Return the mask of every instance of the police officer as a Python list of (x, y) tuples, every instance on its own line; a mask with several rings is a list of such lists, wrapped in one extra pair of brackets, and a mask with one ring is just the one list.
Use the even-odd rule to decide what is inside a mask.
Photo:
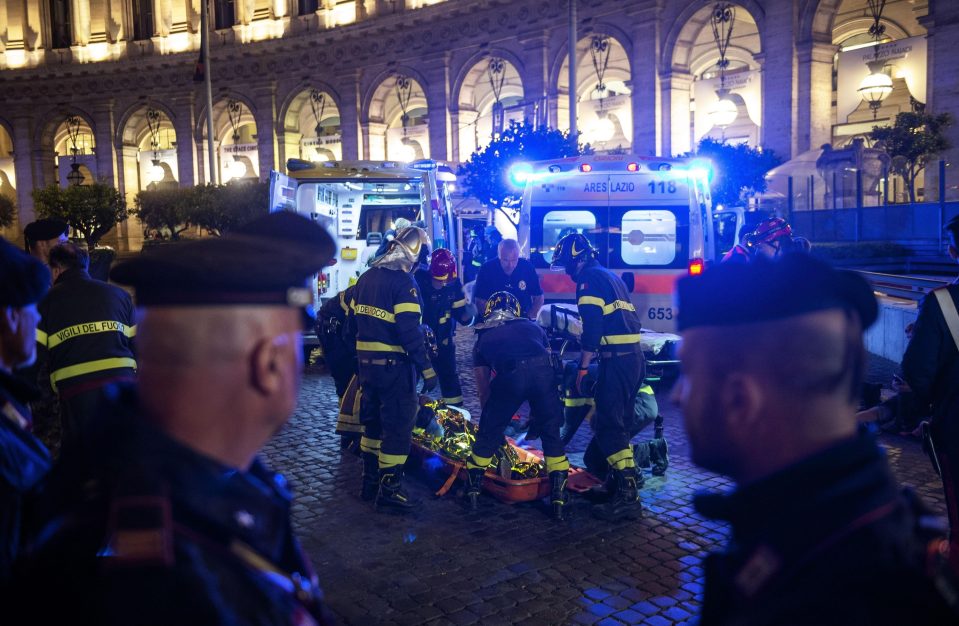
[[(222, 237), (167, 246), (146, 252), (113, 268), (111, 279), (134, 287), (142, 315), (138, 340), (140, 370), (138, 398), (121, 393), (119, 404), (107, 414), (116, 422), (110, 434), (97, 442), (97, 455), (70, 466), (63, 457), (47, 492), (53, 515), (17, 577), (12, 614), (29, 615), (34, 623), (130, 624), (330, 623), (315, 576), (291, 529), (291, 497), (283, 478), (267, 469), (257, 453), (293, 413), (303, 364), (302, 331), (313, 326), (308, 278), (331, 260), (334, 244), (325, 229), (291, 212), (272, 213)], [(50, 602), (47, 589), (57, 588), (57, 602)]]
[(49, 288), (50, 272), (40, 261), (22, 252), (4, 240), (0, 239), (0, 316), (0, 457), (3, 461), (0, 465), (0, 588), (6, 583), (21, 544), (21, 526), (25, 498), (30, 496), (50, 468), (50, 459), (47, 449), (31, 432), (31, 415), (26, 404), (38, 394), (37, 390), (14, 375), (15, 369), (32, 364), (36, 356), (35, 328), (38, 320), (37, 303)]
[(351, 314), (356, 333), (360, 384), (362, 388), (361, 417), (364, 427), (361, 448), (364, 464), (361, 493), (363, 500), (375, 499), (377, 509), (410, 512), (420, 504), (409, 497), (403, 486), (403, 468), (410, 450), (412, 430), (418, 408), (416, 388), (417, 372), (423, 376), (425, 392), (437, 387), (437, 376), (431, 365), (420, 324), (421, 304), (416, 283), (411, 273), (416, 266), (422, 246), (428, 245), (427, 233), (418, 227), (409, 227), (398, 232), (385, 254), (377, 258), (356, 283)]
[(607, 479), (608, 501), (596, 504), (592, 510), (595, 516), (612, 521), (635, 517), (641, 514), (635, 463), (629, 443), (630, 435), (625, 424), (627, 411), (631, 413), (635, 396), (644, 376), (645, 363), (640, 344), (641, 323), (622, 280), (597, 262), (596, 252), (582, 233), (572, 233), (558, 241), (553, 258), (553, 269), (563, 269), (577, 284), (577, 305), (583, 324), (580, 359), (575, 386), (579, 396), (585, 396), (582, 383), (595, 356), (600, 357), (597, 381), (593, 391), (596, 413), (592, 423), (599, 447), (606, 457), (611, 469)]
[(485, 302), (494, 292), (507, 291), (514, 295), (520, 302), (524, 317), (535, 319), (545, 300), (536, 271), (529, 260), (520, 258), (520, 248), (518, 242), (512, 239), (504, 239), (498, 244), (496, 257), (484, 263), (476, 280), (473, 294), (473, 298), (478, 310), (485, 310)]
[(454, 338), (455, 323), (466, 325), (472, 323), (476, 308), (467, 302), (463, 291), (463, 287), (458, 278), (455, 258), (449, 250), (441, 248), (432, 253), (428, 270), (419, 270), (414, 275), (417, 281), (424, 306), (423, 320), (433, 332), (437, 346), (437, 356), (432, 361), (438, 376), (443, 401), (448, 405), (459, 406), (463, 404), (462, 389), (457, 371)]
[(41, 320), (38, 326), (37, 340), (48, 363), (50, 385), (59, 395), (63, 424), (63, 443), (65, 450), (75, 444), (82, 444), (92, 429), (96, 429), (102, 401), (114, 393), (115, 384), (134, 381), (136, 365), (132, 345), (136, 330), (134, 307), (129, 295), (119, 287), (91, 278), (88, 273), (89, 257), (86, 251), (73, 242), (66, 242), (51, 248), (48, 256), (55, 284), (39, 306)]
[(68, 224), (59, 219), (45, 218), (29, 223), (24, 229), (24, 238), (26, 251), (45, 264), (48, 264), (49, 251), (58, 244), (67, 242)]
[(491, 463), (495, 450), (504, 444), (504, 432), (516, 410), (525, 402), (529, 402), (535, 427), (540, 434), (551, 486), (551, 502), (556, 519), (563, 520), (569, 500), (567, 485), (569, 464), (559, 433), (563, 418), (557, 383), (545, 332), (536, 324), (522, 317), (519, 301), (509, 292), (497, 292), (488, 299), (474, 349), (474, 365), (478, 371), (478, 387), (488, 390), (488, 397), (483, 406), (478, 433), (467, 464), (468, 482), (466, 493), (472, 509), (476, 510), (484, 473)]

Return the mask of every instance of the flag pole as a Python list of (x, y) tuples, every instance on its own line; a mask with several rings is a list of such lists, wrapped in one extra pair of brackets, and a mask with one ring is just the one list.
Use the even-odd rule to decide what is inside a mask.
[(205, 93), (207, 113), (207, 124), (208, 170), (207, 181), (213, 184), (217, 183), (215, 160), (214, 139), (213, 108), (212, 85), (209, 43), (209, 0), (201, 0), (201, 54), (204, 64), (204, 71)]

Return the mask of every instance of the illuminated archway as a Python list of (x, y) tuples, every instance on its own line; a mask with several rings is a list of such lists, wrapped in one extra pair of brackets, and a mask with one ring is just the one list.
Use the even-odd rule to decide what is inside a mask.
[(458, 93), (458, 120), (459, 158), (464, 161), (472, 153), (485, 147), (496, 133), (509, 126), (510, 121), (522, 121), (524, 117), (524, 89), (520, 73), (513, 63), (493, 53), (488, 57), (474, 63), (464, 76)]
[(57, 180), (61, 186), (65, 187), (70, 184), (88, 184), (94, 181), (96, 177), (95, 137), (92, 127), (85, 117), (79, 114), (71, 113), (57, 125), (53, 134), (53, 144), (57, 175)]
[(423, 87), (417, 79), (407, 74), (396, 72), (384, 79), (374, 91), (369, 104), (368, 126), (369, 140), (369, 159), (385, 159), (407, 162), (418, 159), (429, 158), (429, 136), (427, 124), (427, 101)]
[[(249, 103), (237, 96), (226, 96), (216, 101), (213, 106), (214, 148), (217, 158), (217, 181), (222, 184), (235, 180), (260, 178), (256, 122)], [(206, 146), (206, 119), (202, 115), (199, 121), (202, 135), (204, 139), (203, 146), (204, 151), (202, 162), (207, 165)]]
[(342, 160), (342, 142), (340, 113), (336, 100), (330, 91), (320, 88), (309, 88), (299, 92), (291, 101), (283, 118), (284, 141), (286, 158), (297, 158), (314, 161)]

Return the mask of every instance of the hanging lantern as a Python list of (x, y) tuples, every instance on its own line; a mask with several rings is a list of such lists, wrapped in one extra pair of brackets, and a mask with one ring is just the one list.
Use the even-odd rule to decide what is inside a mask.
[(893, 85), (891, 77), (883, 71), (884, 62), (879, 59), (879, 45), (884, 37), (885, 27), (881, 22), (883, 10), (887, 0), (867, 0), (869, 11), (873, 19), (873, 23), (870, 27), (869, 34), (873, 36), (874, 42), (874, 55), (873, 60), (866, 63), (870, 73), (860, 85), (858, 91), (873, 113), (873, 117), (875, 120), (883, 100), (893, 91)]

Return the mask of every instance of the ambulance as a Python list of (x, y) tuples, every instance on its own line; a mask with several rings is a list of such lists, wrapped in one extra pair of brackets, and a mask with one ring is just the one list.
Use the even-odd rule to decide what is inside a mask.
[(646, 329), (674, 333), (676, 324), (673, 296), (675, 282), (680, 276), (700, 273), (716, 256), (709, 185), (709, 164), (705, 161), (623, 155), (585, 155), (576, 157), (513, 165), (509, 175), (514, 184), (524, 186), (517, 235), (522, 250), (537, 270), (547, 302), (575, 302), (575, 283), (563, 273), (549, 271), (553, 250), (558, 240), (569, 233), (580, 232), (587, 236), (599, 253), (598, 261), (622, 277)]
[(454, 216), (451, 210), (449, 185), (456, 181), (453, 169), (446, 163), (430, 160), (401, 163), (390, 161), (334, 161), (318, 162), (290, 159), (287, 164), (288, 175), (271, 170), (270, 180), (271, 211), (290, 210), (308, 217), (327, 228), (336, 243), (335, 262), (314, 278), (314, 304), (317, 309), (327, 300), (354, 283), (400, 218), (422, 225), (428, 232), (433, 248), (443, 247), (451, 249), (455, 244)]

